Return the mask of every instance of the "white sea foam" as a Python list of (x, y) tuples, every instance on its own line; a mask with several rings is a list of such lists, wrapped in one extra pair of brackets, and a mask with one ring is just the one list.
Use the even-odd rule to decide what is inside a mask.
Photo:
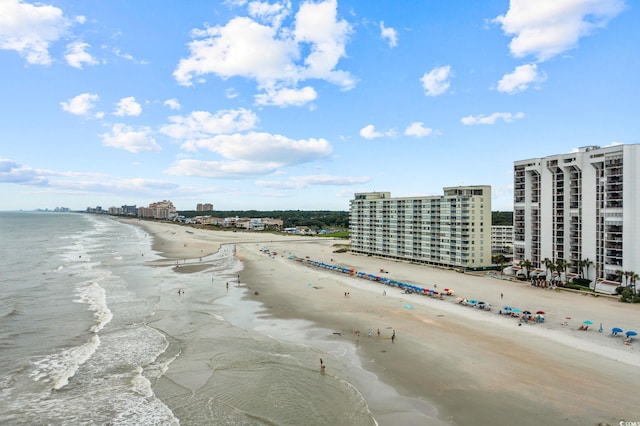
[(105, 289), (95, 282), (87, 286), (83, 287), (76, 290), (79, 297), (73, 301), (79, 303), (85, 303), (89, 305), (89, 309), (93, 311), (97, 323), (90, 328), (92, 332), (97, 333), (108, 323), (112, 320), (113, 314), (107, 305)]
[(94, 335), (84, 344), (80, 346), (65, 350), (57, 354), (53, 354), (33, 363), (37, 368), (29, 375), (36, 381), (42, 381), (46, 383), (51, 383), (53, 389), (57, 390), (67, 385), (70, 378), (74, 376), (79, 367), (87, 361), (101, 344), (98, 335)]
[(143, 376), (143, 371), (144, 371), (142, 367), (137, 367), (134, 371), (134, 375), (131, 383), (132, 387), (132, 391), (138, 394), (148, 398), (154, 395), (151, 386), (151, 382), (147, 378)]

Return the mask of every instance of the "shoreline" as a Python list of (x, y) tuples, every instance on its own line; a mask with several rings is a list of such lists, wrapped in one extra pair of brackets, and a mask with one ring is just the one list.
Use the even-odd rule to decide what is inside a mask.
[[(305, 319), (334, 332), (325, 339), (355, 343), (363, 367), (404, 396), (434, 403), (438, 408), (437, 417), (443, 421), (464, 424), (476, 423), (509, 424), (515, 419), (522, 424), (580, 424), (601, 422), (615, 424), (622, 420), (632, 420), (637, 406), (634, 397), (639, 377), (640, 355), (634, 345), (623, 347), (621, 340), (596, 331), (601, 318), (609, 326), (631, 327), (636, 321), (638, 310), (614, 301), (532, 287), (518, 283), (347, 253), (332, 253), (332, 242), (318, 238), (299, 239), (286, 236), (203, 230), (187, 233), (178, 225), (140, 221), (139, 225), (154, 237), (153, 247), (169, 260), (194, 259), (213, 253), (223, 244), (235, 244), (244, 268), (241, 275), (248, 288), (244, 298), (262, 303), (265, 316), (286, 319)], [(548, 314), (546, 323), (518, 326), (516, 320), (456, 304), (451, 297), (439, 300), (417, 295), (405, 295), (399, 289), (302, 264), (290, 259), (289, 255), (339, 264), (369, 273), (382, 269), (388, 270), (393, 278), (430, 287), (433, 283), (456, 290), (456, 296), (487, 299), (498, 310), (497, 301), (523, 308), (544, 309)], [(397, 423), (399, 411), (375, 408), (375, 396), (363, 391), (368, 401), (374, 401), (371, 409), (381, 425)], [(588, 314), (596, 329), (578, 331), (576, 326), (586, 319)], [(263, 244), (279, 254), (270, 256), (259, 251)], [(561, 327), (560, 320), (570, 316), (569, 327)], [(391, 344), (390, 330), (397, 330), (397, 340)], [(355, 338), (354, 330), (360, 330), (360, 338)], [(374, 331), (368, 338), (368, 328)]]

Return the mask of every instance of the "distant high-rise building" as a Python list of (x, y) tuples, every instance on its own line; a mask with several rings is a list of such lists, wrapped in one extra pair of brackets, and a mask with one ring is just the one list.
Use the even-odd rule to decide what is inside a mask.
[(199, 212), (208, 212), (213, 211), (213, 204), (209, 203), (198, 203), (197, 206), (196, 211)]
[(350, 201), (351, 252), (434, 265), (461, 268), (478, 269), (491, 266), (491, 186), (461, 186), (444, 188), (444, 196), (392, 198), (389, 192), (356, 193), (354, 199)]
[(578, 275), (593, 280), (597, 289), (606, 292), (613, 292), (616, 286), (633, 283), (625, 279), (624, 272), (634, 272), (640, 275), (640, 226), (637, 221), (640, 208), (640, 145), (616, 145), (603, 148), (596, 146), (582, 147), (576, 152), (514, 162), (514, 263), (527, 259), (536, 268), (546, 271), (545, 263), (562, 261), (568, 265), (565, 279)]
[(177, 216), (177, 212), (174, 206), (171, 201), (164, 200), (154, 203), (150, 203), (148, 208), (142, 207), (138, 208), (138, 216), (142, 217), (160, 219), (173, 219)]

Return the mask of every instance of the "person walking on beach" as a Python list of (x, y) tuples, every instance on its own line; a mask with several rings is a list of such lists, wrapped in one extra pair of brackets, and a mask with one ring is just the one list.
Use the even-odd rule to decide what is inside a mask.
[(502, 300), (503, 298), (503, 293), (500, 294), (501, 298)]
[(226, 286), (227, 290), (229, 288), (229, 284), (227, 281)]
[(396, 334), (394, 329), (391, 337), (392, 343), (394, 343), (395, 342)]

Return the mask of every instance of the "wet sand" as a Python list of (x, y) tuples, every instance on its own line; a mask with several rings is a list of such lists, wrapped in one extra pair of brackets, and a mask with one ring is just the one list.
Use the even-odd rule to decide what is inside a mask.
[[(317, 238), (238, 232), (194, 230), (175, 225), (144, 221), (129, 221), (145, 228), (154, 238), (154, 246), (167, 260), (162, 266), (176, 265), (184, 271), (201, 269), (199, 258), (216, 251), (221, 244), (234, 244), (245, 268), (240, 274), (241, 283), (247, 286), (246, 298), (264, 303), (264, 316), (309, 320), (328, 330), (327, 339), (348, 340), (356, 344), (363, 366), (403, 395), (434, 403), (438, 408), (437, 418), (460, 425), (473, 424), (617, 424), (621, 421), (640, 421), (637, 399), (640, 359), (636, 342), (629, 346), (623, 345), (622, 338), (609, 335), (611, 327), (617, 326), (627, 330), (640, 328), (639, 306), (623, 304), (612, 299), (532, 287), (528, 284), (351, 254), (332, 252), (345, 241)], [(404, 293), (398, 288), (316, 267), (294, 260), (289, 256), (334, 264), (425, 287), (453, 288), (457, 295), (441, 300)], [(374, 390), (370, 391), (361, 388), (379, 424), (403, 424), (402, 409), (378, 400)], [(497, 312), (503, 305), (546, 312), (546, 323), (518, 325), (517, 319), (500, 316)], [(494, 305), (491, 312), (457, 304), (455, 297), (475, 298)], [(577, 330), (587, 318), (594, 323), (588, 331)], [(328, 355), (324, 360), (330, 370), (332, 358)], [(394, 329), (397, 339), (393, 343), (390, 338)], [(601, 321), (604, 333), (596, 331)], [(270, 256), (260, 250), (269, 247)]]

